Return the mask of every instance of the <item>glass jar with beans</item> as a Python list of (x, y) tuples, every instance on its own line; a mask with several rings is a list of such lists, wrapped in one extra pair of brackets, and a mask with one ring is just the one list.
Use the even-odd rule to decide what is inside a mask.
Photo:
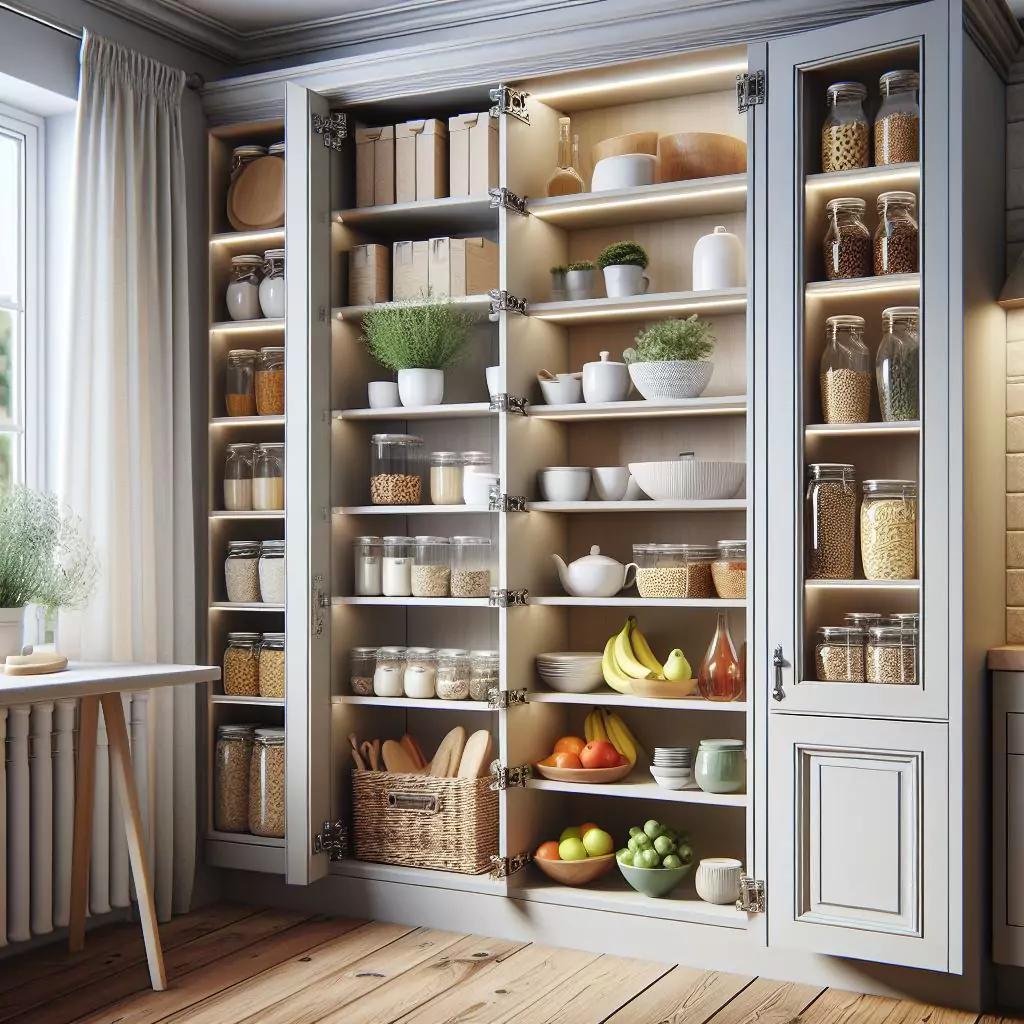
[(717, 556), (711, 567), (715, 591), (720, 599), (744, 599), (746, 595), (746, 540), (722, 540), (717, 543)]
[(826, 172), (841, 171), (869, 166), (869, 124), (863, 105), (868, 90), (859, 82), (838, 82), (829, 86), (827, 92), (828, 112), (822, 128), (821, 140), (822, 170)]
[(475, 701), (487, 701), (491, 690), (497, 691), (499, 687), (499, 676), (500, 664), (498, 652), (494, 651), (479, 650), (470, 652), (470, 667), (469, 698)]
[(492, 583), (493, 547), (491, 539), (486, 537), (456, 536), (451, 538), (451, 563), (450, 594), (452, 598), (489, 598)]
[(256, 407), (259, 415), (282, 415), (285, 410), (284, 390), (285, 384), (285, 349), (281, 347), (265, 347), (260, 351), (258, 364), (255, 373), (255, 387)]
[(815, 650), (815, 661), (817, 680), (825, 682), (841, 681), (865, 683), (865, 635), (862, 629), (849, 626), (822, 626), (817, 631), (817, 640)]
[(419, 505), (422, 501), (422, 479), (423, 439), (412, 435), (386, 434), (375, 434), (372, 438), (372, 456), (370, 486), (371, 503), (375, 505)]
[(259, 647), (263, 634), (256, 632), (229, 632), (223, 658), (223, 671), (222, 680), (224, 693), (229, 696), (244, 696), (251, 697), (259, 695)]
[(639, 594), (644, 598), (709, 598), (714, 597), (713, 566), (719, 551), (714, 547), (697, 544), (676, 544), (642, 543), (633, 545), (633, 559), (636, 566), (636, 583)]
[(218, 726), (215, 755), (216, 773), (216, 795), (214, 813), (214, 828), (219, 831), (236, 833), (245, 832), (249, 826), (250, 770), (255, 734), (255, 726), (247, 724), (231, 724)]
[(442, 649), (437, 652), (438, 659), (435, 686), (436, 696), (444, 700), (463, 700), (468, 699), (470, 692), (471, 669), (468, 651), (463, 649)]
[(874, 238), (874, 272), (876, 276), (917, 273), (918, 268), (918, 226), (915, 216), (916, 198), (913, 192), (891, 191), (880, 194), (877, 199), (878, 226)]
[(250, 443), (234, 443), (228, 445), (225, 460), (223, 489), (224, 495), (224, 507), (226, 511), (251, 511), (253, 507), (253, 476), (255, 452), (257, 445)]
[(231, 417), (256, 415), (255, 374), (256, 363), (259, 355), (255, 350), (237, 349), (228, 351), (225, 372), (225, 407), (227, 415)]
[(826, 319), (826, 344), (820, 364), (820, 386), (823, 423), (863, 423), (869, 420), (872, 386), (871, 355), (863, 340), (865, 321), (863, 317), (852, 315), (835, 315)]
[(917, 487), (914, 481), (889, 479), (864, 481), (860, 516), (861, 558), (866, 580), (910, 580), (916, 578), (917, 522)]
[(413, 562), (411, 578), (412, 596), (424, 598), (431, 597), (448, 597), (451, 578), (451, 547), (448, 538), (435, 536), (418, 536), (413, 539)]
[(232, 603), (258, 603), (261, 599), (259, 576), (259, 562), (261, 547), (260, 541), (238, 540), (228, 542), (225, 563), (225, 579), (227, 600)]
[(907, 162), (916, 162), (919, 158), (919, 108), (917, 96), (920, 82), (918, 72), (910, 70), (895, 70), (883, 74), (879, 80), (879, 90), (882, 100), (874, 125), (874, 161), (876, 166)]
[(831, 200), (826, 205), (828, 227), (823, 244), (824, 267), (827, 279), (832, 280), (866, 277), (871, 275), (872, 257), (872, 237), (863, 220), (866, 209), (866, 202), (858, 198), (843, 197)]
[(259, 691), (262, 698), (283, 698), (285, 694), (285, 633), (264, 633), (260, 649), (259, 662)]
[(285, 838), (285, 732), (284, 727), (256, 728), (250, 768), (249, 809), (249, 829), (254, 835), (277, 838)]
[(377, 658), (377, 647), (357, 647), (351, 649), (349, 657), (350, 669), (350, 688), (352, 693), (359, 696), (368, 696), (374, 694), (374, 676)]
[(917, 685), (918, 629), (882, 625), (869, 628), (866, 649), (866, 679), (868, 683), (887, 684)]
[(888, 307), (883, 312), (883, 336), (877, 352), (875, 367), (880, 406), (883, 420), (889, 422), (919, 419), (919, 366), (920, 358), (919, 307)]
[(809, 579), (852, 579), (854, 574), (856, 527), (856, 511), (855, 466), (848, 464), (819, 463), (807, 465), (808, 484), (806, 499), (807, 518), (806, 531), (808, 545), (806, 571)]

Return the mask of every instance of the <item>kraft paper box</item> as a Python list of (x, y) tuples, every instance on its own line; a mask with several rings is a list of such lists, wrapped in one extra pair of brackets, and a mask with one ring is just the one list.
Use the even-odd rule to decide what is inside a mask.
[(392, 280), (393, 288), (393, 296), (396, 301), (417, 299), (427, 294), (429, 287), (428, 271), (429, 261), (429, 243), (425, 241), (403, 241), (394, 243)]
[(489, 189), (498, 186), (498, 131), (497, 120), (484, 112), (462, 114), (449, 118), (450, 182), (449, 193), (451, 197), (487, 195)]
[(459, 297), (485, 294), (498, 286), (499, 275), (498, 258), (498, 245), (482, 237), (471, 238), (434, 238), (429, 241), (429, 286), (432, 294)]
[(362, 128), (356, 130), (356, 207), (395, 204), (395, 131), (393, 125), (376, 128)]
[(375, 244), (355, 245), (349, 254), (349, 305), (369, 305), (390, 301), (391, 255), (387, 246)]
[(395, 127), (396, 183), (396, 202), (401, 203), (448, 197), (448, 129), (444, 123), (436, 119), (408, 121)]

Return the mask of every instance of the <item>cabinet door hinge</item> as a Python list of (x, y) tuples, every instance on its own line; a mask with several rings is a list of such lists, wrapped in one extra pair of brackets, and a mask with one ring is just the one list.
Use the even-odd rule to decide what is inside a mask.
[(510, 876), (524, 869), (534, 859), (531, 852), (525, 852), (509, 857), (491, 855), (492, 868), (489, 876), (491, 880), (499, 880)]
[(495, 412), (516, 413), (524, 416), (527, 415), (528, 405), (528, 401), (522, 397), (506, 393), (496, 393), (490, 397), (490, 409)]
[(525, 788), (526, 784), (532, 773), (532, 765), (526, 764), (510, 768), (501, 764), (500, 760), (494, 760), (490, 766), (490, 773), (492, 781), (489, 788), (495, 791), (506, 790), (510, 788)]
[(346, 826), (341, 820), (332, 822), (328, 820), (323, 823), (322, 831), (313, 835), (312, 848), (314, 854), (327, 853), (331, 861), (339, 861), (345, 859), (348, 853), (348, 835)]
[(520, 495), (511, 495), (502, 493), (495, 487), (489, 492), (489, 511), (496, 512), (527, 512), (527, 497)]
[(512, 590), (497, 588), (492, 588), (488, 600), (491, 607), (505, 608), (528, 605), (529, 601), (529, 591), (525, 589), (519, 590)]
[(499, 85), (496, 89), (491, 89), (489, 94), (493, 105), (488, 112), (490, 116), (496, 118), (502, 115), (507, 114), (518, 119), (527, 125), (531, 124), (526, 102), (528, 94), (505, 85)]
[(504, 311), (518, 313), (522, 315), (527, 315), (527, 302), (503, 289), (492, 289), (489, 293), (490, 302), (489, 313), (489, 318), (492, 322), (496, 322), (500, 313)]
[(744, 73), (736, 76), (737, 109), (739, 113), (745, 112), (749, 107), (764, 104), (766, 100), (766, 74), (763, 69), (752, 73)]
[(330, 600), (323, 588), (324, 578), (321, 574), (313, 575), (311, 591), (311, 635), (316, 639), (322, 638), (324, 631), (324, 609), (330, 606)]
[(521, 216), (527, 216), (526, 200), (505, 187), (489, 188), (490, 204), (491, 209), (503, 208)]
[(345, 112), (332, 112), (326, 116), (312, 114), (312, 129), (315, 134), (321, 135), (325, 146), (336, 151), (341, 151), (349, 135), (348, 116)]
[(527, 689), (522, 689), (502, 691), (497, 687), (490, 687), (488, 691), (488, 697), (487, 701), (489, 709), (505, 710), (513, 706), (527, 704)]
[(760, 914), (766, 911), (766, 885), (764, 881), (741, 875), (740, 882), (740, 896), (736, 903), (736, 909), (743, 912)]
[(325, 307), (319, 307), (318, 312), (318, 319), (320, 323), (325, 324), (330, 321), (330, 311)]

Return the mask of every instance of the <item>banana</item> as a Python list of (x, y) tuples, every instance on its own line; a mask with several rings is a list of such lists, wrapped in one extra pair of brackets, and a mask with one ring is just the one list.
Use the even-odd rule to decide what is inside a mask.
[(593, 711), (586, 716), (584, 726), (584, 736), (588, 744), (593, 741), (594, 736), (592, 723)]
[(602, 660), (602, 670), (605, 681), (612, 689), (624, 694), (633, 694), (632, 682), (630, 677), (621, 672), (615, 660), (614, 645), (619, 633), (609, 638), (604, 649)]
[(630, 642), (633, 650), (639, 662), (654, 673), (655, 678), (662, 678), (662, 667), (650, 647), (646, 638), (637, 625), (634, 625), (630, 635)]
[(635, 765), (637, 760), (637, 746), (634, 738), (619, 715), (615, 713), (608, 713), (605, 720), (605, 724), (610, 738), (617, 751), (629, 761), (631, 765)]
[(592, 713), (592, 723), (594, 734), (593, 740), (610, 740), (605, 723), (602, 710), (598, 709), (594, 709)]
[(655, 673), (637, 660), (629, 639), (635, 619), (630, 617), (622, 629), (614, 638), (614, 657), (619, 670), (627, 676), (636, 679), (648, 679)]

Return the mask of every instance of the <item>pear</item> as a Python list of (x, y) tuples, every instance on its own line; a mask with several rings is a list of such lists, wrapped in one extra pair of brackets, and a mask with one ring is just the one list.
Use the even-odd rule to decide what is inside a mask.
[(666, 680), (674, 682), (688, 680), (693, 677), (691, 667), (681, 649), (677, 649), (671, 651), (663, 667), (663, 673)]

